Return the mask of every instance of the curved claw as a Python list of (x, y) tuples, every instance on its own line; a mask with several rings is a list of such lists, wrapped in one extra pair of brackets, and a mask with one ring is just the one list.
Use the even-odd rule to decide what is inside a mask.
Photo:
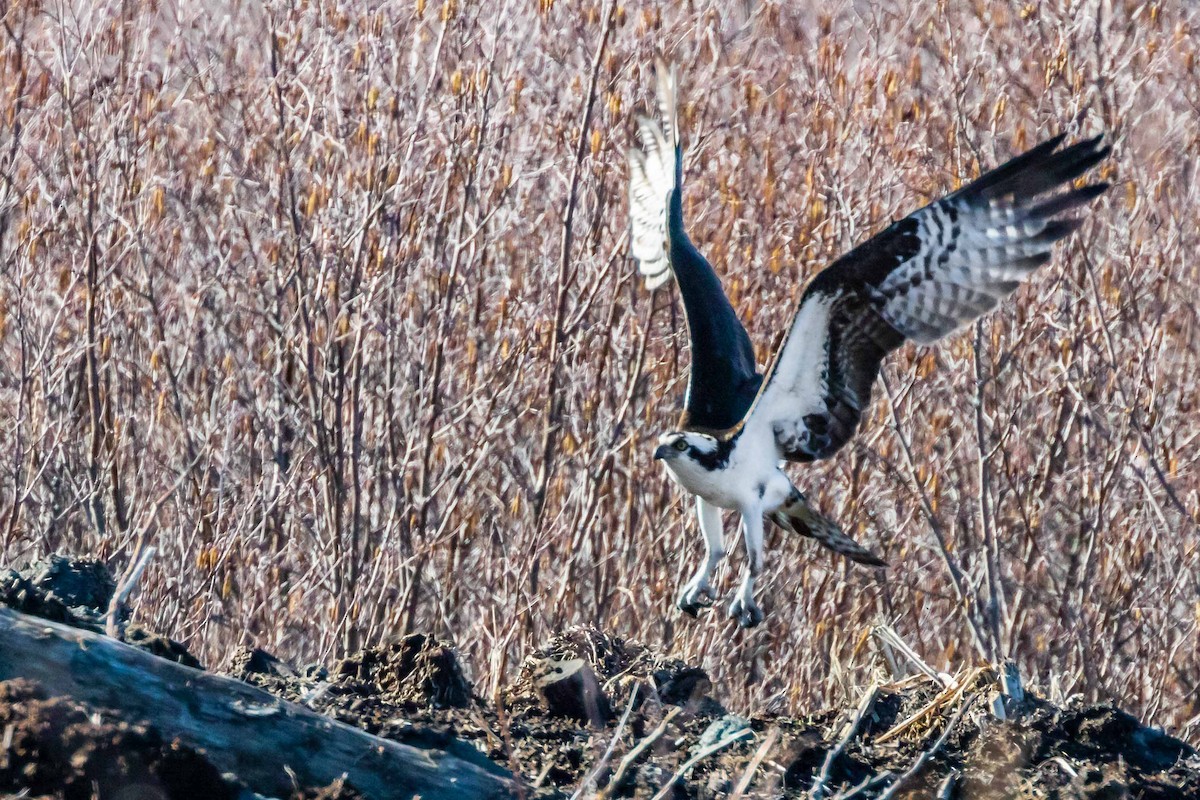
[(747, 629), (759, 625), (764, 619), (764, 613), (754, 602), (745, 603), (741, 597), (736, 597), (728, 609), (728, 615), (736, 620), (741, 628)]
[(706, 583), (701, 584), (688, 584), (681, 593), (676, 604), (680, 610), (694, 617), (698, 616), (700, 610), (712, 606), (716, 598), (715, 589)]

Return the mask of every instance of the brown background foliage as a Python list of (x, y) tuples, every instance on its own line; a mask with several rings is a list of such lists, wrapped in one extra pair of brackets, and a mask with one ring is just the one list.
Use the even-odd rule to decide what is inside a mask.
[[(159, 548), (135, 595), (139, 615), (215, 664), (248, 642), (295, 660), (318, 659), (407, 630), (430, 630), (457, 641), (485, 695), (514, 674), (514, 658), (570, 623), (591, 622), (704, 663), (731, 702), (813, 708), (839, 701), (874, 666), (869, 627), (889, 621), (939, 669), (1007, 652), (1044, 693), (1112, 699), (1197, 741), (1200, 731), (1197, 358), (1200, 86), (1196, 13), (1171, 2), (807, 3), (329, 2), (97, 2), (6, 3), (0, 42), (0, 547), (11, 564), (61, 550), (127, 562), (140, 536)], [(721, 613), (681, 619), (672, 597), (701, 550), (687, 504), (650, 461), (651, 442), (675, 420), (689, 358), (677, 296), (642, 291), (625, 251), (624, 158), (634, 112), (648, 101), (657, 51), (680, 63), (687, 147), (686, 211), (694, 238), (717, 267), (765, 362), (804, 282), (832, 258), (882, 225), (1054, 132), (1110, 134), (1115, 153), (1102, 172), (1115, 186), (1034, 282), (984, 323), (930, 350), (904, 349), (890, 363), (861, 436), (832, 462), (794, 473), (824, 509), (892, 562), (886, 579), (835, 560), (806, 542), (770, 533), (763, 628), (738, 633)], [(720, 583), (728, 591), (741, 559), (736, 552)]]

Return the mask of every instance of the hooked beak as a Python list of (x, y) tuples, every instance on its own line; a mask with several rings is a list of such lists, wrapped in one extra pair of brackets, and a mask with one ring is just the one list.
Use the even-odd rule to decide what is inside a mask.
[(659, 446), (654, 453), (654, 460), (662, 460), (670, 457), (674, 450), (670, 445), (665, 444)]

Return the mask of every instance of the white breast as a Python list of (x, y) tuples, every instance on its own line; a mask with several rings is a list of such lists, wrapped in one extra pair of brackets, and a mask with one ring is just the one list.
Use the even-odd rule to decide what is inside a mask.
[(677, 460), (665, 462), (672, 477), (687, 490), (702, 497), (708, 502), (719, 507), (732, 510), (741, 510), (761, 505), (768, 511), (780, 505), (790, 493), (791, 483), (779, 469), (777, 450), (774, 438), (769, 429), (755, 431), (745, 430), (738, 438), (729, 460), (724, 469), (709, 472), (692, 461)]

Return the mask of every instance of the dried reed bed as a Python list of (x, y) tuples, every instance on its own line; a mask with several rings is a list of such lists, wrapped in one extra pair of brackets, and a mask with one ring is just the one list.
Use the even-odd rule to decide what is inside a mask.
[[(785, 3), (629, 4), (403, 2), (133, 3), (6, 3), (0, 44), (0, 546), (10, 563), (58, 550), (97, 553), (124, 565), (145, 544), (159, 548), (135, 598), (148, 624), (181, 635), (208, 662), (249, 641), (296, 660), (317, 659), (409, 629), (432, 629), (459, 642), (485, 694), (513, 675), (515, 657), (568, 623), (593, 622), (703, 662), (732, 702), (814, 707), (843, 701), (874, 665), (867, 630), (889, 621), (936, 667), (1012, 654), (1045, 693), (1112, 699), (1200, 741), (1197, 355), (1200, 85), (1196, 13), (1170, 4), (1078, 2), (943, 4), (821, 3), (821, 14)], [(803, 282), (853, 241), (1051, 132), (1109, 133), (1116, 149), (1103, 174), (1115, 187), (1037, 281), (980, 326), (931, 351), (904, 350), (891, 362), (862, 436), (832, 463), (796, 472), (822, 507), (892, 561), (886, 580), (834, 560), (806, 542), (771, 534), (763, 629), (740, 634), (718, 613), (693, 622), (672, 610), (673, 594), (700, 550), (687, 506), (650, 461), (651, 441), (677, 414), (688, 352), (677, 297), (642, 292), (625, 252), (624, 151), (659, 49), (681, 63), (688, 148), (686, 204), (695, 238), (720, 270), (766, 361)]]

